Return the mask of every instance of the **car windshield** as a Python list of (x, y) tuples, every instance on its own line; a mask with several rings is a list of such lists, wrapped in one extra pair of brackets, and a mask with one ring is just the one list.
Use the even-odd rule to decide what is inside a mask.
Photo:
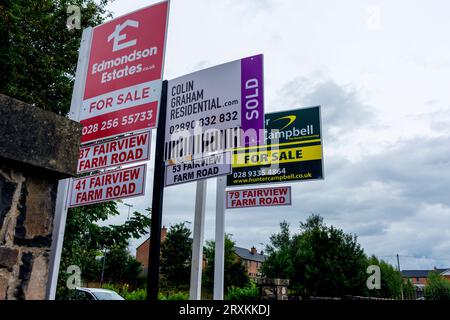
[(124, 298), (119, 295), (115, 292), (92, 292), (93, 295), (99, 300), (124, 300)]

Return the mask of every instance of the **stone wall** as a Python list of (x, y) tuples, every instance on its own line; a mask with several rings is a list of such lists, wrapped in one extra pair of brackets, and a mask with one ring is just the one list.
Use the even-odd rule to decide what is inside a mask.
[(289, 279), (281, 279), (277, 278), (273, 279), (269, 278), (257, 278), (257, 284), (259, 288), (261, 300), (288, 300), (288, 293)]
[(81, 128), (79, 124), (67, 119), (25, 104), (13, 99), (0, 95), (0, 287), (0, 300), (31, 299), (44, 299), (48, 278), (49, 263), (58, 180), (75, 174)]

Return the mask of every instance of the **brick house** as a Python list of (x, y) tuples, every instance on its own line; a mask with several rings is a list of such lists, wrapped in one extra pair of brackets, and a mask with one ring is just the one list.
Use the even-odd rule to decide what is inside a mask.
[(410, 280), (412, 284), (418, 287), (424, 287), (427, 283), (428, 278), (430, 273), (434, 271), (437, 271), (440, 275), (449, 280), (450, 280), (450, 268), (440, 269), (435, 268), (431, 270), (402, 270), (401, 272), (402, 278), (405, 280), (403, 281)]
[[(235, 252), (237, 256), (241, 259), (248, 273), (251, 278), (255, 278), (260, 275), (260, 270), (262, 263), (266, 258), (262, 251), (259, 254), (254, 246), (250, 250), (245, 248), (239, 247), (234, 247)], [(150, 239), (148, 238), (136, 248), (136, 260), (142, 264), (143, 270), (143, 274), (147, 276), (148, 270), (148, 263), (149, 253)], [(161, 244), (165, 241), (167, 234), (167, 229), (164, 225), (161, 231)], [(205, 268), (206, 264), (205, 256), (202, 263), (202, 267)]]
[(235, 252), (241, 259), (250, 277), (253, 278), (260, 276), (260, 272), (261, 266), (267, 257), (263, 254), (262, 250), (259, 254), (254, 246), (249, 250), (245, 248), (239, 247), (234, 247)]
[[(141, 263), (141, 264), (143, 268), (143, 273), (147, 276), (148, 270), (149, 253), (150, 245), (150, 238), (148, 238), (136, 248), (136, 260)], [(164, 225), (161, 229), (161, 244), (165, 241), (167, 234), (167, 229)]]

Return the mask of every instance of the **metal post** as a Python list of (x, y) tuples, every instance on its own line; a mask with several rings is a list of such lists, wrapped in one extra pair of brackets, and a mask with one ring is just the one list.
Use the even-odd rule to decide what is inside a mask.
[(204, 229), (205, 209), (207, 185), (207, 179), (203, 180), (197, 181), (196, 193), (195, 212), (193, 235), (191, 267), (190, 292), (190, 300), (201, 300), (202, 265), (203, 259), (203, 251)]
[(151, 301), (157, 301), (159, 289), (159, 271), (160, 261), (161, 231), (162, 221), (163, 199), (165, 179), (164, 151), (165, 133), (167, 94), (168, 81), (163, 81), (159, 111), (159, 115), (157, 131), (155, 163), (154, 172), (154, 178), (151, 219), (151, 227), (148, 272), (147, 287), (147, 299)]
[(127, 220), (129, 220), (130, 212), (131, 207), (133, 207), (133, 205), (125, 203), (123, 204), (128, 207), (128, 213)]
[(396, 255), (397, 258), (397, 262), (398, 270), (400, 274), (400, 276), (402, 280), (401, 287), (400, 285), (401, 295), (401, 299), (404, 300), (403, 284), (403, 278), (401, 276), (400, 262), (399, 258), (399, 254)]
[(100, 284), (100, 288), (102, 288), (104, 279), (104, 274), (106, 258), (106, 249), (104, 249), (103, 256), (102, 270), (101, 275)]
[(216, 203), (216, 214), (215, 247), (214, 274), (214, 289), (213, 296), (214, 300), (224, 300), (224, 259), (225, 237), (225, 200), (226, 180), (226, 176), (222, 176), (217, 178)]
[[(46, 300), (55, 300), (55, 298), (62, 250), (67, 216), (67, 195), (70, 185), (71, 179), (64, 179), (59, 181), (56, 201), (52, 235), (51, 254), (49, 264), (48, 284), (46, 290)], [(70, 109), (68, 117), (72, 120), (79, 121), (79, 114), (81, 107), (84, 92), (86, 75), (87, 73), (92, 34), (92, 28), (90, 27), (83, 30), (78, 59), (75, 80)]]

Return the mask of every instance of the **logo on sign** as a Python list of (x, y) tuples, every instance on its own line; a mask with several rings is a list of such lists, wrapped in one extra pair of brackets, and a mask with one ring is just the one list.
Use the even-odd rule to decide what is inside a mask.
[(273, 122), (275, 122), (281, 120), (289, 120), (289, 122), (283, 127), (279, 129), (282, 130), (283, 130), (289, 126), (293, 123), (294, 123), (297, 117), (294, 115), (288, 115), (290, 116), (286, 116), (273, 120)]
[(113, 49), (112, 51), (114, 52), (133, 46), (137, 44), (137, 40), (136, 39), (121, 43), (118, 43), (123, 40), (126, 40), (127, 37), (126, 34), (121, 34), (122, 30), (128, 27), (132, 27), (137, 28), (139, 27), (139, 22), (137, 21), (128, 19), (122, 24), (120, 24), (116, 25), (115, 30), (112, 34), (110, 34), (108, 38), (108, 42), (109, 42), (114, 39), (113, 44)]

